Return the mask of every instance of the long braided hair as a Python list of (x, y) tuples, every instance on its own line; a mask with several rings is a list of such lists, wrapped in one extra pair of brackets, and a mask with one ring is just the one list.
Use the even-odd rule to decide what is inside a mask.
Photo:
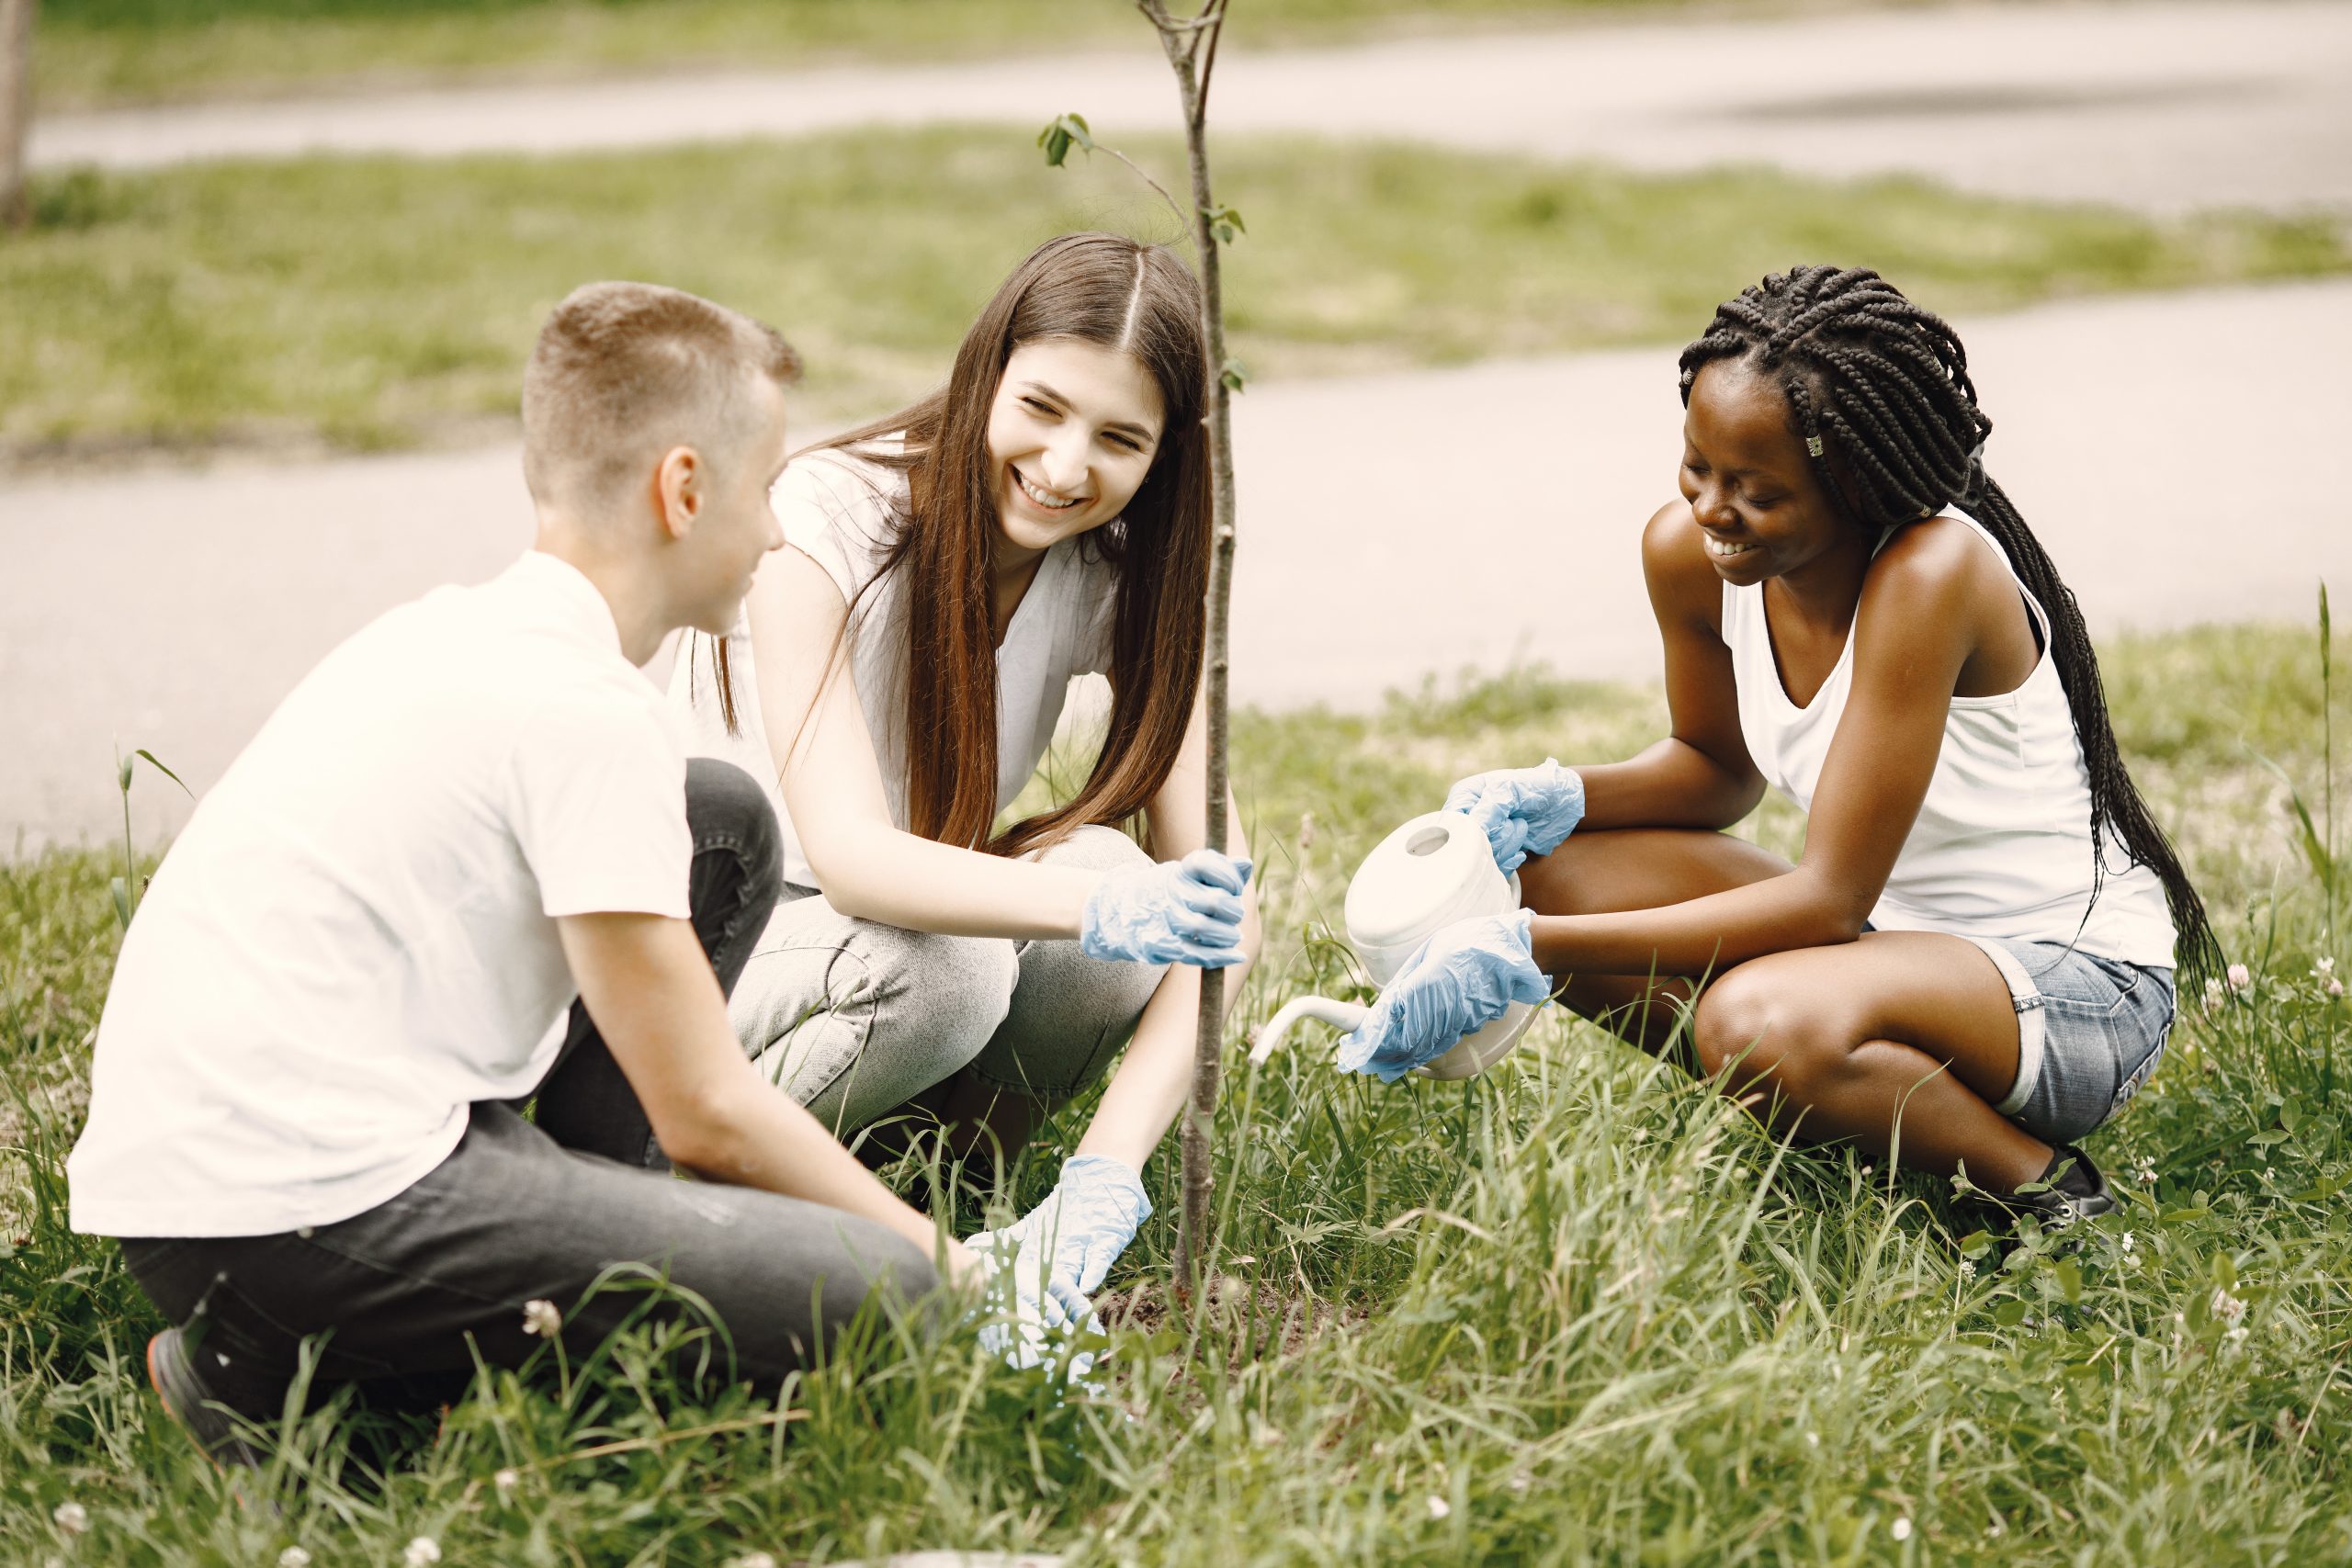
[(1738, 359), (1776, 381), (1789, 402), (1792, 427), (1831, 502), (1857, 525), (1873, 534), (1938, 513), (1956, 502), (1997, 539), (2016, 574), (2049, 615), (2052, 651), (2089, 775), (2095, 903), (2107, 871), (2104, 850), (2109, 832), (2120, 838), (2132, 864), (2151, 867), (2162, 881), (2177, 935), (2181, 973), (2193, 983), (2218, 974), (2222, 956), (2200, 898), (2127, 773), (2108, 716), (2098, 662), (2080, 609), (2043, 547), (1981, 461), (1992, 422), (1980, 409), (1962, 345), (1951, 327), (1870, 269), (1810, 265), (1770, 276), (1718, 306), (1710, 328), (1680, 355), (1680, 393), (1687, 407), (1698, 370), (1715, 360)]

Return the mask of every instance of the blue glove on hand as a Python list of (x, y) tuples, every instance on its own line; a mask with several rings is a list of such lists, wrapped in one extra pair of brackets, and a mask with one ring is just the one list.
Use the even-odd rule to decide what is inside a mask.
[[(985, 1315), (977, 1337), (983, 1348), (999, 1355), (1017, 1370), (1048, 1364), (1058, 1346), (1085, 1332), (1100, 1333), (1100, 1325), (1084, 1296), (1033, 1269), (1021, 1269), (1010, 1247), (992, 1248), (967, 1243), (989, 1266), (982, 1284)], [(1094, 1352), (1083, 1349), (1071, 1355), (1069, 1374), (1072, 1380), (1082, 1379), (1092, 1366)]]
[(1548, 758), (1542, 766), (1487, 772), (1460, 780), (1449, 789), (1442, 809), (1467, 813), (1486, 834), (1498, 867), (1506, 875), (1517, 870), (1529, 854), (1548, 855), (1568, 837), (1585, 815), (1585, 791), (1578, 773)]
[(1251, 864), (1204, 848), (1175, 861), (1108, 874), (1084, 906), (1080, 941), (1083, 953), (1097, 959), (1159, 964), (1182, 963), (1216, 969), (1241, 962), (1242, 894)]
[(966, 1241), (974, 1249), (1017, 1249), (1017, 1268), (1025, 1275), (1039, 1274), (1084, 1296), (1092, 1294), (1153, 1210), (1136, 1171), (1121, 1161), (1105, 1156), (1080, 1155), (1065, 1162), (1055, 1188), (1031, 1212), (1001, 1230), (978, 1232)]
[(1363, 1072), (1388, 1084), (1444, 1054), (1462, 1040), (1502, 1016), (1511, 1002), (1540, 1003), (1549, 997), (1551, 983), (1532, 959), (1532, 911), (1524, 910), (1463, 920), (1442, 928), (1416, 952), (1384, 989), (1362, 1024), (1340, 1041), (1336, 1065), (1343, 1070)]

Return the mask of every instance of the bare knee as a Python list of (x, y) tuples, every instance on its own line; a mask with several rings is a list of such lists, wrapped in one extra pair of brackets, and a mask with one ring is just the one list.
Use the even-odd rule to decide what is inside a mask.
[(1808, 1105), (1831, 1086), (1850, 1062), (1854, 1042), (1816, 998), (1804, 995), (1766, 965), (1734, 967), (1706, 987), (1691, 1018), (1692, 1048), (1702, 1071), (1710, 1077), (1724, 1076), (1728, 1089), (1738, 1092), (1763, 1080), (1791, 1101)]

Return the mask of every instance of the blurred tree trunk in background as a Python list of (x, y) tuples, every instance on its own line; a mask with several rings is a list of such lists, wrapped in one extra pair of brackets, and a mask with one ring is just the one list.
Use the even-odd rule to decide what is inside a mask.
[(29, 219), (29, 202), (26, 186), (25, 164), (31, 121), (31, 56), (34, 17), (39, 0), (0, 0), (0, 220), (12, 229), (25, 228)]

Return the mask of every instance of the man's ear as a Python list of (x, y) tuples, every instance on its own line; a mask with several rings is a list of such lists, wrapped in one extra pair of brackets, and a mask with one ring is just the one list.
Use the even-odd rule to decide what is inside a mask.
[(707, 481), (707, 466), (695, 447), (681, 445), (665, 452), (657, 468), (655, 479), (655, 501), (663, 530), (673, 539), (684, 538), (690, 531), (704, 504)]

